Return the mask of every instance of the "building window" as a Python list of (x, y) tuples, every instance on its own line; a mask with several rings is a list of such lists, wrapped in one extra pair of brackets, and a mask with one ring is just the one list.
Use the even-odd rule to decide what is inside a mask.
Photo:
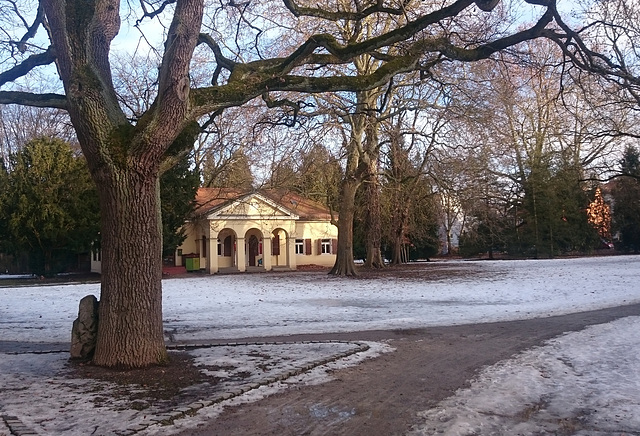
[(304, 246), (304, 240), (302, 239), (296, 239), (295, 242), (295, 254), (305, 255)]
[(331, 243), (331, 239), (322, 239), (321, 242), (320, 247), (321, 251), (320, 249), (321, 254), (331, 254), (331, 248), (332, 244)]

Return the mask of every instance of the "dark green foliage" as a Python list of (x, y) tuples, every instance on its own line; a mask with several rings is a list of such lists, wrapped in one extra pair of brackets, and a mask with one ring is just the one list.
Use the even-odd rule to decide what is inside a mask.
[(514, 254), (538, 257), (548, 257), (569, 252), (588, 252), (597, 247), (599, 241), (596, 230), (589, 224), (586, 209), (589, 203), (588, 192), (580, 181), (580, 169), (570, 166), (562, 166), (555, 168), (546, 165), (535, 170), (524, 185), (524, 197), (519, 207), (520, 212), (517, 218), (518, 224), (509, 249)]
[(620, 162), (621, 172), (622, 174), (630, 176), (636, 178), (640, 177), (640, 152), (636, 147), (632, 146), (628, 146), (625, 150), (622, 158)]
[(316, 145), (306, 152), (301, 154), (300, 159), (300, 166), (297, 171), (298, 175), (298, 179), (295, 184), (294, 189), (302, 195), (327, 205), (337, 211), (340, 184), (343, 174), (339, 161), (324, 147), (320, 145)]
[(460, 235), (459, 240), (459, 254), (464, 257), (473, 257), (487, 253), (489, 258), (493, 258), (495, 253), (507, 251), (507, 230), (509, 226), (508, 218), (500, 214), (497, 209), (487, 208), (481, 211), (478, 211), (475, 217), (475, 222), (471, 229)]
[(409, 256), (410, 260), (427, 259), (437, 254), (439, 249), (438, 225), (435, 213), (435, 208), (432, 199), (423, 199), (423, 201), (416, 204), (413, 208), (409, 218), (410, 222), (409, 226), (408, 239), (410, 242)]
[(10, 161), (2, 166), (0, 198), (0, 250), (6, 253), (17, 255), (28, 252), (32, 271), (41, 274), (50, 274), (64, 270), (74, 255), (88, 251), (99, 234), (99, 212), (97, 194), (83, 157), (75, 155), (68, 143), (54, 138), (38, 138), (29, 142), (18, 152), (10, 156)]
[(527, 179), (521, 185), (520, 195), (512, 202), (487, 203), (485, 207), (480, 207), (473, 211), (474, 222), (466, 233), (460, 236), (460, 254), (464, 256), (473, 256), (487, 252), (490, 258), (497, 252), (505, 252), (511, 255), (521, 257), (548, 257), (571, 252), (587, 253), (591, 251), (599, 245), (599, 238), (596, 230), (588, 221), (586, 210), (589, 203), (589, 193), (580, 179), (580, 169), (569, 165), (554, 167), (548, 162), (531, 169)]
[(383, 230), (382, 246), (385, 257), (393, 263), (399, 263), (407, 260), (400, 252), (407, 249), (408, 260), (428, 259), (438, 253), (440, 243), (438, 235), (438, 222), (436, 200), (431, 187), (426, 178), (420, 176), (416, 169), (412, 168), (414, 175), (406, 175), (406, 179), (395, 178), (387, 176), (381, 197)]
[(300, 150), (294, 158), (282, 161), (273, 167), (271, 176), (268, 185), (274, 188), (284, 188), (326, 205), (334, 210), (337, 210), (340, 187), (343, 172), (339, 162), (324, 146), (315, 144), (309, 150)]
[(193, 211), (195, 205), (194, 201), (200, 182), (198, 173), (193, 168), (191, 156), (186, 154), (179, 162), (161, 176), (160, 187), (163, 239), (163, 256), (171, 255), (186, 237), (182, 227), (188, 217)]
[(620, 162), (621, 170), (623, 176), (615, 179), (612, 194), (614, 202), (613, 211), (613, 233), (618, 232), (618, 239), (617, 247), (627, 252), (636, 252), (640, 251), (640, 153), (636, 147), (628, 146), (624, 153), (623, 158)]

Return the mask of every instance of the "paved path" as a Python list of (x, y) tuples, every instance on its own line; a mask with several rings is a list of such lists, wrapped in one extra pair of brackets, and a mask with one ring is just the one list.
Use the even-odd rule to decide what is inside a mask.
[(461, 388), (468, 386), (468, 382), (484, 366), (491, 365), (566, 332), (580, 330), (590, 325), (609, 322), (622, 317), (640, 315), (640, 304), (546, 318), (508, 322), (396, 331), (376, 331), (326, 335), (306, 335), (288, 339), (328, 339), (388, 341), (397, 351), (335, 373), (336, 380), (320, 385), (291, 389), (254, 403), (228, 409), (218, 418), (197, 429), (184, 432), (183, 436), (214, 435), (226, 436), (303, 435), (348, 435), (352, 436), (401, 435), (420, 420), (416, 414), (432, 407)]

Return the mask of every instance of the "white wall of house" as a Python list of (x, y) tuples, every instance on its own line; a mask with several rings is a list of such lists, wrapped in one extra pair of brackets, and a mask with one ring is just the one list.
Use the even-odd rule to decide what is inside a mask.
[(337, 227), (326, 221), (298, 221), (296, 231), (293, 238), (296, 244), (295, 253), (296, 265), (311, 265), (332, 266), (335, 264), (337, 239)]

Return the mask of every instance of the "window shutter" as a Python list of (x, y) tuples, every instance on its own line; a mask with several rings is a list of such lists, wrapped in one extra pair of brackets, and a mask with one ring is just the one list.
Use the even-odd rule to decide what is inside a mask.
[(322, 253), (322, 239), (318, 239), (317, 242), (317, 255), (321, 255)]
[(280, 255), (280, 244), (279, 235), (275, 235), (272, 239), (272, 255)]
[(205, 258), (207, 257), (207, 241), (206, 236), (203, 236), (202, 239), (202, 257)]
[(338, 240), (336, 239), (332, 239), (331, 242), (331, 253), (333, 254), (337, 254)]
[(304, 254), (307, 255), (311, 255), (312, 253), (312, 246), (311, 239), (305, 239), (305, 250)]

